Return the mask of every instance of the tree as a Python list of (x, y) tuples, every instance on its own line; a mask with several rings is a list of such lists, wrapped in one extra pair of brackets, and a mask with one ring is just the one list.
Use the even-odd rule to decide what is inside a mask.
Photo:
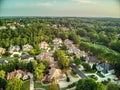
[(23, 84), (23, 81), (18, 78), (12, 78), (12, 79), (8, 81), (8, 83), (6, 87), (6, 90), (20, 90)]
[(91, 71), (91, 67), (88, 63), (84, 63), (83, 66), (86, 72), (87, 71)]
[(5, 89), (5, 88), (7, 84), (7, 80), (4, 78), (0, 77), (0, 89), (1, 90), (1, 88), (4, 89)]
[(50, 86), (50, 90), (59, 90), (57, 83), (54, 81), (53, 81)]
[(45, 67), (43, 63), (41, 63), (37, 64), (37, 68), (36, 66), (34, 73), (35, 75), (35, 79), (36, 78), (42, 79), (44, 75), (44, 73), (43, 73), (45, 69)]
[(69, 58), (66, 56), (65, 55), (63, 51), (61, 50), (57, 50), (56, 52), (55, 50), (54, 57), (56, 61), (58, 61), (59, 66), (62, 68), (67, 68), (69, 66), (70, 62)]
[(81, 62), (80, 58), (76, 58), (74, 61), (74, 62), (77, 66), (81, 64)]
[(3, 70), (0, 71), (0, 76), (1, 78), (5, 78), (5, 71)]
[(113, 83), (109, 83), (107, 86), (107, 89), (105, 90), (120, 90), (120, 88), (117, 84)]
[(64, 56), (64, 52), (62, 50), (58, 50), (54, 52), (54, 59), (57, 61), (59, 61), (59, 58), (62, 56)]
[(70, 62), (69, 58), (66, 56), (61, 56), (61, 57), (58, 61), (59, 66), (62, 68), (67, 68), (69, 66)]
[(76, 90), (105, 90), (105, 87), (102, 83), (96, 82), (92, 79), (80, 79), (77, 84), (76, 86)]

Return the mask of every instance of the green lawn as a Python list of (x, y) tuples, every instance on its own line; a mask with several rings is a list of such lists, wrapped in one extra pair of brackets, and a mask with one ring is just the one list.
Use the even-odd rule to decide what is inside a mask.
[(28, 80), (29, 81), (24, 81), (23, 85), (21, 89), (22, 90), (30, 90), (30, 81)]
[(85, 42), (89, 45), (92, 46), (103, 49), (108, 53), (113, 53), (117, 55), (120, 54), (115, 51), (106, 47), (106, 46), (101, 45), (97, 44), (94, 44), (90, 42)]
[(50, 86), (51, 85), (46, 86), (42, 86), (42, 84), (40, 83), (36, 83), (35, 81), (34, 86), (36, 88), (43, 88), (47, 90), (49, 90)]

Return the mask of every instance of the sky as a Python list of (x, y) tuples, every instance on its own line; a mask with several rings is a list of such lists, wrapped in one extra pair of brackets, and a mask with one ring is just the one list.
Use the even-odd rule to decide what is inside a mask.
[(68, 16), (85, 17), (120, 17), (120, 0), (0, 0), (0, 16)]

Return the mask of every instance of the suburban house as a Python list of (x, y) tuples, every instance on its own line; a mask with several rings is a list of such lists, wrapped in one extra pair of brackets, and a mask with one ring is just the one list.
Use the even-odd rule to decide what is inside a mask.
[(82, 57), (88, 56), (86, 55), (88, 54), (83, 51), (79, 51), (81, 50), (77, 48), (73, 43), (73, 42), (67, 39), (64, 41), (65, 46), (66, 45), (68, 49), (69, 54), (70, 53), (74, 53), (76, 56), (77, 57), (81, 57), (84, 56)]
[(23, 51), (29, 51), (33, 49), (33, 47), (31, 45), (27, 44), (25, 45), (23, 45), (22, 48)]
[(1, 58), (2, 54), (4, 54), (6, 50), (7, 49), (1, 48), (0, 49), (0, 56)]
[(62, 73), (62, 71), (60, 69), (52, 68), (49, 70), (48, 80), (49, 82), (53, 80), (58, 81), (65, 81), (66, 79), (66, 75)]
[(0, 30), (6, 30), (8, 28), (5, 26), (0, 26)]
[(19, 78), (23, 80), (25, 80), (29, 78), (29, 77), (26, 72), (25, 72), (21, 70), (15, 70), (7, 74), (6, 79), (9, 80), (15, 77)]
[(62, 39), (60, 38), (54, 38), (53, 41), (53, 43), (60, 44), (62, 44)]
[(17, 28), (14, 26), (10, 26), (10, 29), (15, 30)]
[(0, 60), (0, 64), (7, 63), (11, 60), (13, 60), (13, 58), (6, 58), (2, 60)]
[(34, 57), (30, 56), (32, 55), (26, 54), (28, 55), (23, 55), (19, 57), (19, 61), (21, 60), (28, 61), (26, 62), (34, 61)]
[(86, 56), (85, 61), (86, 59), (86, 63), (88, 63), (92, 66), (94, 64), (99, 63), (99, 61), (97, 57), (93, 56)]
[(39, 48), (42, 49), (49, 50), (50, 48), (49, 49), (49, 44), (46, 42), (44, 41), (39, 44)]
[(10, 53), (17, 52), (20, 50), (20, 46), (16, 46), (18, 45), (9, 47), (9, 49), (8, 49)]
[(114, 73), (114, 69), (113, 68), (109, 63), (105, 62), (104, 63), (98, 64), (96, 67), (98, 71), (100, 71), (103, 76), (106, 76), (111, 74)]
[(67, 39), (64, 41), (64, 43), (67, 47), (71, 47), (73, 44), (73, 42), (71, 40)]
[(36, 56), (36, 59), (39, 60), (45, 60), (49, 62), (50, 63), (50, 67), (57, 67), (58, 65), (56, 60), (55, 62), (53, 57), (51, 57), (51, 54), (47, 52), (44, 52)]
[(62, 39), (60, 38), (56, 38), (54, 39), (53, 40), (54, 46), (54, 50), (58, 50), (60, 45), (62, 44)]

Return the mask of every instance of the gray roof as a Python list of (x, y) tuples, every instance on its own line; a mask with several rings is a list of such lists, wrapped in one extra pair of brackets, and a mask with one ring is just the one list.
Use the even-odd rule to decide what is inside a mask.
[(3, 64), (4, 62), (4, 60), (0, 60), (0, 64)]
[(103, 68), (102, 72), (106, 74), (107, 73), (109, 73), (107, 72), (113, 69), (113, 68), (109, 63), (105, 62), (99, 65)]
[(94, 63), (98, 63), (99, 61), (97, 57), (93, 56), (90, 56), (86, 57), (86, 60), (88, 60), (88, 62)]
[(0, 60), (0, 64), (2, 64), (6, 61), (9, 61), (13, 59), (14, 58), (6, 58), (2, 60)]
[(29, 55), (24, 55), (20, 56), (21, 60), (31, 58), (29, 57), (33, 57), (32, 56), (28, 54)]

